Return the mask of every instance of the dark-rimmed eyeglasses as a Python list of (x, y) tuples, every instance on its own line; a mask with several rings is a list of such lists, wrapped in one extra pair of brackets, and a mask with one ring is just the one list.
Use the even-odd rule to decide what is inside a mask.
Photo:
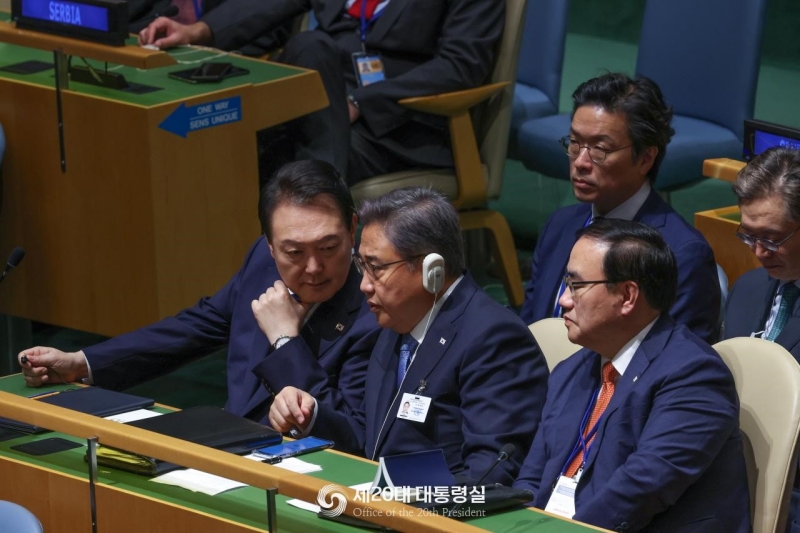
[(379, 279), (382, 273), (387, 267), (405, 262), (408, 262), (423, 256), (421, 255), (414, 256), (408, 259), (402, 259), (381, 264), (374, 264), (366, 262), (356, 251), (352, 255), (357, 270), (362, 276), (366, 273), (374, 280)]
[(570, 275), (565, 275), (563, 279), (567, 287), (574, 298), (575, 294), (575, 288), (586, 286), (601, 284), (613, 284), (617, 282), (609, 280), (603, 280), (581, 281), (574, 281), (568, 276)]
[(580, 156), (581, 150), (585, 148), (587, 150), (590, 160), (596, 164), (602, 164), (606, 159), (609, 154), (628, 148), (632, 147), (632, 144), (611, 150), (601, 148), (596, 146), (582, 145), (568, 136), (561, 137), (559, 141), (564, 151), (569, 157), (571, 159), (576, 159)]
[(739, 239), (752, 248), (755, 248), (756, 244), (760, 244), (764, 249), (774, 253), (786, 242), (800, 230), (800, 225), (786, 237), (778, 242), (768, 239), (760, 238), (741, 232), (741, 224), (740, 224), (735, 234)]

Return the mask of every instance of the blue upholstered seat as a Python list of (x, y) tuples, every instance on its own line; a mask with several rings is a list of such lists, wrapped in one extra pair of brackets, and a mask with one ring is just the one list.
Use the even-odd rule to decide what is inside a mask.
[[(702, 177), (702, 163), (704, 159), (718, 157), (740, 158), (742, 150), (743, 120), (753, 117), (766, 0), (648, 0), (645, 10), (636, 67), (636, 76), (646, 76), (658, 83), (675, 114), (673, 126), (677, 132), (669, 145), (656, 182), (657, 189), (670, 189)], [(518, 156), (527, 168), (553, 177), (569, 179), (568, 160), (561, 150), (557, 139), (569, 132), (570, 114), (528, 120), (519, 127)]]
[(15, 503), (4, 501), (0, 501), (0, 529), (5, 533), (42, 533), (43, 529), (38, 519), (29, 511), (25, 508)]

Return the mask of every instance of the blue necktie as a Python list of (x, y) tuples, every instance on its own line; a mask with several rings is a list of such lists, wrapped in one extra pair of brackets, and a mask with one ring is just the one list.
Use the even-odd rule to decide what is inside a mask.
[(399, 359), (397, 377), (397, 388), (399, 389), (402, 382), (407, 371), (412, 355), (418, 344), (416, 340), (409, 334), (406, 334), (402, 336), (402, 341), (399, 352)]
[(774, 341), (783, 329), (787, 322), (789, 317), (792, 316), (795, 303), (800, 293), (800, 289), (793, 281), (784, 285), (782, 291), (782, 296), (777, 315), (775, 320), (768, 334), (765, 339), (770, 341)]

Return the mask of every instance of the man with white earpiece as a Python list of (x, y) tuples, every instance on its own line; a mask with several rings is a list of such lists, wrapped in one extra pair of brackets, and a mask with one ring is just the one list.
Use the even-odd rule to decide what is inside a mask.
[(511, 442), (516, 451), (493, 471), (487, 482), (510, 483), (517, 473), (538, 426), (546, 394), (548, 371), (539, 347), (524, 323), (512, 312), (490, 298), (465, 269), (461, 231), (457, 212), (447, 199), (431, 189), (401, 188), (362, 205), (359, 216), (364, 226), (356, 266), (363, 275), (361, 289), (380, 326), (384, 328), (371, 355), (361, 407), (350, 412), (332, 409), (297, 388), (287, 387), (277, 395), (270, 411), (270, 424), (282, 431), (297, 430), (333, 440), (339, 450), (362, 454), (369, 458), (441, 448), (451, 471), (462, 477), (476, 479), (496, 460), (498, 450)]

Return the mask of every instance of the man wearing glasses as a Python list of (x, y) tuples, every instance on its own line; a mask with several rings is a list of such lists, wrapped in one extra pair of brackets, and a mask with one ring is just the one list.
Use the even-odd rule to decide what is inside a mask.
[(668, 315), (676, 294), (678, 276), (675, 258), (659, 232), (644, 223), (602, 218), (579, 232), (566, 268), (566, 289), (559, 299), (570, 341), (585, 347), (555, 368), (548, 383), (548, 393), (540, 427), (514, 487), (531, 490), (535, 495), (532, 505), (553, 513), (614, 531), (683, 533), (750, 533), (748, 488), (739, 422), (739, 403), (731, 372), (715, 351)]
[[(318, 392), (320, 400), (344, 410), (360, 400), (367, 363), (379, 330), (359, 288), (360, 278), (350, 258), (355, 239), (356, 213), (348, 187), (331, 165), (318, 161), (302, 161), (284, 166), (264, 189), (258, 206), (264, 234), (254, 242), (239, 272), (213, 296), (202, 298), (196, 305), (156, 323), (76, 352), (66, 353), (53, 348), (35, 347), (18, 354), (27, 385), (31, 386), (84, 379), (105, 388), (122, 389), (166, 373), (227, 346), (227, 411), (265, 423), (274, 393), (291, 384)], [(306, 371), (312, 363), (322, 369), (321, 377)]]
[(534, 253), (531, 277), (520, 316), (527, 323), (563, 314), (558, 301), (565, 288), (563, 278), (568, 257), (577, 232), (598, 217), (640, 221), (658, 230), (676, 255), (679, 273), (677, 298), (670, 312), (677, 322), (687, 325), (697, 335), (710, 342), (716, 342), (720, 310), (720, 290), (713, 253), (705, 239), (662, 199), (652, 186), (674, 131), (671, 126), (672, 112), (655, 83), (646, 78), (634, 80), (623, 74), (607, 74), (581, 84), (573, 94), (574, 109), (570, 132), (560, 140), (570, 164), (570, 177), (575, 197), (581, 203), (556, 210), (541, 231)]
[[(800, 362), (800, 306), (798, 302), (800, 291), (800, 222), (800, 151), (783, 148), (771, 148), (761, 154), (741, 170), (733, 186), (741, 212), (741, 224), (736, 234), (750, 248), (764, 267), (747, 272), (736, 281), (726, 303), (723, 334), (724, 338), (755, 336), (778, 343), (785, 348)], [(800, 491), (798, 487), (800, 476), (796, 476), (786, 533), (800, 533)]]
[[(352, 414), (316, 402), (312, 394), (290, 387), (278, 393), (269, 414), (272, 426), (284, 432), (296, 428), (334, 441), (338, 449), (376, 460), (383, 456), (441, 448), (451, 472), (476, 481), (494, 463), (500, 449), (510, 443), (516, 448), (485, 480), (511, 484), (536, 432), (546, 392), (548, 372), (542, 354), (525, 324), (513, 313), (486, 295), (465, 270), (461, 231), (456, 210), (444, 196), (425, 188), (399, 189), (362, 205), (359, 216), (364, 228), (356, 262), (363, 274), (361, 289), (366, 295), (368, 304), (383, 329), (370, 359), (362, 405)], [(410, 403), (407, 413), (403, 411), (404, 402)]]
[(755, 335), (778, 343), (788, 349), (800, 362), (800, 307), (797, 303), (800, 292), (800, 238), (797, 234), (800, 227), (800, 151), (783, 148), (772, 148), (762, 153), (741, 170), (733, 186), (741, 211), (741, 224), (736, 234), (751, 249), (763, 266), (741, 276), (733, 287), (726, 305), (723, 337), (728, 338)]

